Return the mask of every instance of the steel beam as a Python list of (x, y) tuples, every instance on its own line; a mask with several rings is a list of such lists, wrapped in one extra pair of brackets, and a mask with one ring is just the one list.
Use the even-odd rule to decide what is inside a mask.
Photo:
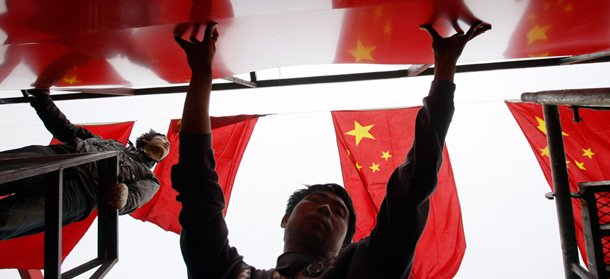
[(559, 111), (557, 105), (544, 105), (543, 108), (552, 174), (553, 187), (555, 195), (556, 207), (559, 225), (564, 267), (565, 278), (570, 279), (576, 279), (581, 277), (573, 271), (573, 265), (579, 263), (576, 237), (576, 233), (574, 225), (574, 218), (571, 200), (571, 194), (568, 176), (565, 152), (564, 148)]
[(610, 107), (610, 88), (592, 88), (588, 89), (576, 89), (554, 90), (531, 93), (523, 93), (520, 98), (523, 102), (543, 104), (544, 105), (563, 105), (578, 106), (601, 107)]

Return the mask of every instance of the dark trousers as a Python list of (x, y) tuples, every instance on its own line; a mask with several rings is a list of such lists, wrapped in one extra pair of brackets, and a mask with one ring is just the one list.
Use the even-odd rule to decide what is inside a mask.
[[(39, 233), (44, 231), (45, 193), (45, 187), (56, 187), (58, 181), (57, 176), (51, 173), (40, 175), (6, 183), (0, 185), (0, 196), (7, 196), (0, 199), (0, 240), (4, 240)], [(63, 225), (86, 218), (90, 212), (89, 205), (81, 184), (73, 169), (64, 169), (63, 192)], [(0, 159), (4, 155), (18, 153), (32, 155), (43, 156), (58, 155), (59, 154), (47, 146), (27, 146), (27, 147), (6, 151), (0, 153)]]

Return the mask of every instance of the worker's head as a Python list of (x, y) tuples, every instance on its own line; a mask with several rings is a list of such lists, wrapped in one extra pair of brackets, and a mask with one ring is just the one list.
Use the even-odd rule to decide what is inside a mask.
[(136, 148), (144, 150), (150, 158), (158, 162), (164, 159), (169, 153), (170, 149), (169, 150), (170, 144), (166, 136), (151, 129), (150, 131), (143, 134), (137, 138), (136, 143)]
[(295, 191), (290, 197), (287, 204), (286, 212), (282, 220), (281, 226), (285, 229), (285, 251), (298, 250), (329, 257), (335, 256), (344, 244), (350, 244), (355, 233), (356, 217), (351, 198), (344, 188), (335, 183), (310, 185), (306, 188)]

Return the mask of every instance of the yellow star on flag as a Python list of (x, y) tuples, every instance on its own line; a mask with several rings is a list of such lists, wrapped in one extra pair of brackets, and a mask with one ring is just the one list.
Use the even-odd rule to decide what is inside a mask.
[(389, 21), (383, 26), (384, 32), (382, 33), (386, 34), (391, 35), (392, 30), (392, 26)]
[(378, 18), (382, 16), (383, 14), (383, 7), (381, 6), (377, 6), (375, 10), (375, 18)]
[[(536, 116), (535, 117), (539, 125), (536, 127), (546, 135), (546, 130), (545, 121)], [(562, 135), (566, 136), (570, 136), (568, 134), (562, 131)]]
[(546, 53), (536, 54), (528, 54), (528, 57), (547, 57), (549, 56), (549, 52), (544, 52)]
[(355, 58), (355, 62), (358, 62), (362, 60), (370, 60), (374, 61), (373, 57), (371, 56), (371, 52), (377, 47), (365, 47), (359, 39), (357, 41), (357, 47), (354, 49), (346, 50)]
[(547, 38), (546, 34), (545, 32), (552, 27), (552, 25), (548, 25), (541, 27), (539, 25), (535, 25), (527, 34), (528, 41), (527, 45), (531, 45), (534, 41), (539, 40), (546, 40)]
[(177, 121), (177, 125), (180, 126), (182, 125), (182, 120), (181, 119)]
[(347, 155), (350, 156), (351, 156), (351, 151), (350, 153), (349, 149), (346, 149)]
[(549, 152), (548, 147), (547, 145), (544, 149), (540, 149), (540, 151), (543, 152), (539, 155), (544, 156), (550, 157), (549, 156)]
[(389, 149), (387, 152), (384, 152), (382, 151), (383, 156), (382, 154), (381, 158), (384, 158), (387, 162), (388, 158), (392, 157), (393, 156), (388, 153), (390, 153)]
[(590, 147), (589, 149), (588, 147), (588, 149), (582, 149), (584, 153), (581, 155), (584, 156), (589, 157), (589, 159), (592, 159), (592, 155), (594, 155), (596, 154), (592, 152)]
[(584, 166), (584, 162), (581, 162), (575, 161), (575, 163), (579, 169), (583, 170), (587, 170), (586, 169)]
[(77, 80), (77, 76), (75, 75), (70, 77), (65, 77), (64, 76), (63, 81), (70, 84), (71, 85), (78, 82), (81, 82)]
[(364, 126), (364, 127), (360, 125), (357, 121), (353, 121), (355, 122), (355, 129), (350, 131), (345, 134), (350, 135), (357, 137), (356, 138), (356, 146), (358, 146), (359, 142), (363, 139), (361, 138), (366, 138), (375, 139), (369, 132), (369, 130), (375, 125)]
[(375, 171), (380, 171), (379, 166), (379, 164), (375, 164), (373, 161), (372, 166), (368, 167), (372, 170), (373, 174)]
[(355, 165), (359, 172), (361, 170), (362, 166), (359, 165), (357, 161)]

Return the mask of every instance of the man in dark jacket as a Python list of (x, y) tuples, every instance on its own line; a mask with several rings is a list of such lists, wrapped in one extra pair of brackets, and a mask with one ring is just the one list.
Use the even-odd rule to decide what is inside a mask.
[[(105, 198), (105, 202), (119, 210), (119, 214), (129, 214), (150, 200), (160, 187), (160, 183), (151, 170), (155, 163), (165, 158), (169, 152), (169, 142), (164, 135), (151, 130), (138, 138), (135, 147), (126, 148), (124, 144), (115, 140), (105, 140), (84, 128), (74, 126), (56, 106), (50, 97), (48, 90), (31, 90), (27, 92), (34, 96), (31, 103), (45, 126), (62, 144), (43, 146), (29, 146), (0, 153), (0, 158), (31, 156), (48, 156), (78, 153), (92, 153), (108, 151), (119, 151), (119, 183), (111, 186)], [(53, 175), (44, 174), (0, 185), (0, 196), (11, 195), (0, 200), (0, 240), (4, 240), (34, 234), (44, 231), (44, 188), (49, 185), (53, 185)], [(97, 208), (98, 183), (96, 162), (64, 170), (63, 186), (63, 226), (84, 219)]]
[(284, 253), (279, 256), (275, 268), (267, 270), (257, 269), (245, 263), (235, 248), (230, 246), (228, 240), (228, 230), (223, 216), (224, 200), (215, 169), (209, 113), (209, 105), (212, 75), (212, 65), (217, 37), (214, 24), (208, 25), (202, 42), (196, 40), (193, 34), (190, 42), (182, 39), (179, 33), (175, 38), (186, 53), (192, 75), (185, 102), (180, 136), (179, 161), (172, 169), (173, 186), (179, 193), (177, 199), (183, 204), (179, 219), (182, 227), (181, 248), (190, 278), (237, 278), (241, 279), (320, 278), (408, 278), (412, 267), (417, 243), (425, 228), (429, 210), (430, 197), (436, 189), (438, 172), (440, 168), (445, 137), (454, 112), (453, 97), (455, 86), (453, 82), (457, 60), (468, 41), (488, 30), (490, 26), (475, 22), (466, 34), (461, 32), (444, 39), (430, 26), (423, 26), (432, 36), (435, 61), (435, 73), (430, 92), (416, 118), (415, 139), (404, 163), (395, 170), (387, 184), (387, 193), (378, 213), (376, 225), (370, 235), (354, 243), (350, 243), (355, 219), (350, 199), (338, 185), (317, 185), (295, 192), (291, 198), (281, 225), (285, 230), (284, 239)]

